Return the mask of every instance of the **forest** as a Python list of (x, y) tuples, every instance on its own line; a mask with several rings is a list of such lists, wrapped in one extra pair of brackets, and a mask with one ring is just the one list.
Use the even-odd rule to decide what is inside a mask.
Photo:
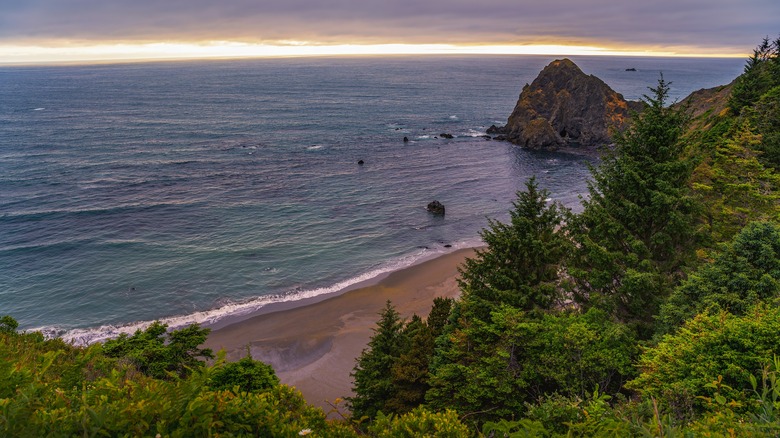
[(780, 202), (780, 40), (763, 39), (746, 63), (743, 74), (734, 81), (721, 111), (716, 104), (694, 116), (687, 102), (668, 102), (670, 85), (661, 77), (644, 98), (645, 107), (593, 167), (582, 211), (576, 214), (549, 199), (549, 193), (532, 178), (517, 195), (508, 222), (491, 221), (482, 234), (485, 245), (459, 269), (461, 295), (457, 300), (437, 298), (430, 315), (402, 320), (390, 301), (380, 315), (370, 342), (353, 367), (354, 396), (326, 412), (308, 405), (296, 389), (280, 384), (271, 367), (248, 356), (237, 362), (226, 362), (223, 354), (200, 348), (209, 330), (196, 326), (170, 331), (162, 324), (100, 344), (79, 347), (35, 333), (19, 332), (11, 315), (0, 319), (0, 436), (183, 436), (570, 437), (612, 436), (691, 437), (780, 436)]

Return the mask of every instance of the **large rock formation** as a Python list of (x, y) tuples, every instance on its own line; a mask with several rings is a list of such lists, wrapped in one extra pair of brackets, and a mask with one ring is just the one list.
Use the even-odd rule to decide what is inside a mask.
[(611, 143), (610, 135), (612, 129), (622, 129), (627, 121), (630, 109), (640, 110), (642, 104), (638, 102), (627, 102), (624, 98), (595, 76), (585, 74), (569, 59), (555, 60), (546, 67), (531, 84), (524, 87), (506, 126), (506, 139), (523, 147), (534, 149), (557, 149), (562, 147), (587, 148), (596, 147)]

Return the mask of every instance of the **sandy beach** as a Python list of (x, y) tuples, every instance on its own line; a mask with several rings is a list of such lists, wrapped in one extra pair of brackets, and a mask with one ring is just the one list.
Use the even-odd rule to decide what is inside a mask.
[(473, 249), (462, 249), (392, 273), (376, 284), (356, 289), (317, 303), (257, 316), (214, 330), (205, 345), (216, 350), (225, 349), (229, 360), (237, 360), (245, 355), (248, 349), (253, 358), (272, 364), (282, 382), (298, 388), (310, 404), (322, 407), (327, 411), (331, 408), (328, 403), (352, 394), (350, 373), (357, 357), (366, 346), (386, 301), (390, 299), (404, 319), (416, 314), (426, 317), (436, 296), (455, 297), (460, 293), (457, 284), (457, 267), (474, 254)]

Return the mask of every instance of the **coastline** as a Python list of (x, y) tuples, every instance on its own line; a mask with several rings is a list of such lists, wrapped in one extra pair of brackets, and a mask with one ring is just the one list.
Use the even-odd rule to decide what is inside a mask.
[(393, 272), (376, 282), (311, 304), (293, 307), (253, 316), (213, 330), (204, 346), (216, 350), (225, 349), (229, 361), (238, 360), (249, 352), (253, 358), (272, 365), (282, 383), (295, 387), (302, 392), (308, 403), (329, 410), (336, 399), (352, 395), (350, 373), (358, 356), (367, 345), (385, 302), (390, 300), (402, 317), (408, 319), (414, 314), (427, 317), (435, 297), (457, 297), (460, 293), (457, 282), (458, 268), (466, 258), (474, 256), (474, 247), (454, 251)]

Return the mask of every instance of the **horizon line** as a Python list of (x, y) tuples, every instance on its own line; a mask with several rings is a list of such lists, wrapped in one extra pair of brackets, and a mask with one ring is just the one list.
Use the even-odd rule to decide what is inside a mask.
[(694, 58), (745, 58), (750, 55), (746, 53), (711, 53), (693, 52), (689, 47), (682, 51), (666, 49), (662, 50), (644, 49), (611, 49), (602, 47), (558, 44), (528, 44), (524, 45), (478, 44), (466, 45), (446, 44), (312, 44), (305, 42), (289, 42), (285, 44), (261, 44), (215, 41), (204, 44), (186, 43), (112, 44), (50, 47), (30, 45), (0, 45), (0, 65), (6, 66), (98, 64), (207, 60), (265, 59), (282, 58), (435, 55), (501, 55), (582, 56), (667, 57)]

